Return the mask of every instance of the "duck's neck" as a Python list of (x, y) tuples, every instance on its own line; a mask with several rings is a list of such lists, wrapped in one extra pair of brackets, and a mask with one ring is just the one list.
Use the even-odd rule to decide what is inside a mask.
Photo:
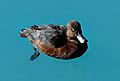
[(85, 38), (83, 37), (84, 36), (78, 33), (76, 37), (77, 37), (77, 38), (80, 42), (81, 43), (85, 43)]

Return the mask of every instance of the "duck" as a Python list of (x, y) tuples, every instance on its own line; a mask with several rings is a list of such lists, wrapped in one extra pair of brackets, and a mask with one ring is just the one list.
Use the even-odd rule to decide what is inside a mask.
[(25, 38), (27, 38), (32, 44), (34, 49), (34, 53), (30, 58), (31, 62), (32, 61), (37, 58), (40, 54), (45, 54), (52, 57), (60, 59), (67, 59), (65, 60), (76, 58), (82, 56), (87, 50), (88, 46), (87, 44), (88, 40), (83, 36), (81, 28), (81, 24), (77, 21), (76, 20), (72, 20), (70, 21), (65, 25), (54, 25), (56, 24), (41, 25), (39, 26), (35, 25), (25, 28), (21, 29), (19, 33), (20, 37)]

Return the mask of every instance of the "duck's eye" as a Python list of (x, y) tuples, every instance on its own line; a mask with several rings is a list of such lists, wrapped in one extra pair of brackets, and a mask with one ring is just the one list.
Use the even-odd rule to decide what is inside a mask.
[(72, 28), (75, 30), (79, 30), (79, 27), (76, 26)]
[(75, 29), (74, 28), (71, 29), (74, 33)]

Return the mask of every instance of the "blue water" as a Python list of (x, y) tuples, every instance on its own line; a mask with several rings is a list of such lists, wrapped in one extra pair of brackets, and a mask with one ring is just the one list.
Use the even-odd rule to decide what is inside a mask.
[[(120, 4), (119, 6), (120, 1), (118, 0), (84, 0), (0, 0), (0, 81), (120, 81), (120, 35), (120, 8)], [(20, 38), (18, 34), (18, 33), (21, 29), (35, 24), (38, 25), (53, 23), (54, 24), (66, 24), (69, 20), (73, 19), (77, 20), (81, 23), (84, 36), (87, 38), (89, 42), (88, 41), (89, 48), (85, 54), (81, 57), (73, 60), (66, 61), (53, 58), (47, 56), (43, 54), (41, 54), (39, 58), (34, 61), (33, 62), (29, 61), (30, 56), (34, 53), (32, 46), (27, 39)]]

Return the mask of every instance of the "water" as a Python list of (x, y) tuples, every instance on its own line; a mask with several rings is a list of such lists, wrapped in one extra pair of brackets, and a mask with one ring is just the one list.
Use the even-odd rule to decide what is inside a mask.
[[(120, 54), (119, 45), (120, 45), (119, 41), (120, 41), (119, 35), (120, 25), (119, 23), (120, 19), (120, 7), (119, 3), (120, 3), (118, 0), (110, 0), (112, 1), (106, 0), (102, 0), (98, 1), (94, 0), (83, 0), (85, 1), (79, 0), (58, 0), (60, 1), (54, 0), (1, 0), (0, 3), (0, 58), (0, 81), (57, 81), (111, 81), (119, 81), (120, 79), (119, 77), (120, 73), (120, 58), (119, 60)], [(20, 38), (18, 34), (19, 31), (23, 28), (33, 25), (52, 24), (62, 24), (64, 25), (72, 19), (78, 20), (81, 23), (84, 36), (88, 39), (88, 43), (89, 47), (87, 51), (82, 57), (72, 60), (66, 61), (52, 58), (47, 56), (43, 54), (41, 54), (39, 58), (34, 61), (33, 62), (29, 61), (30, 56), (34, 53), (33, 50), (32, 46), (28, 41), (28, 40)]]

